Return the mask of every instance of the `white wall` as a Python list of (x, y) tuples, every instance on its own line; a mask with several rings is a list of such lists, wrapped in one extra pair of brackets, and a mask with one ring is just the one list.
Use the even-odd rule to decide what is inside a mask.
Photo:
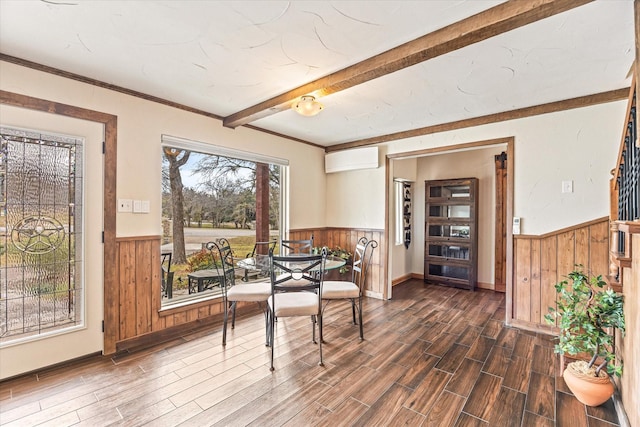
[[(615, 165), (626, 108), (626, 99), (615, 102), (475, 127), (428, 135), (386, 143), (380, 146), (381, 153), (395, 154), (514, 136), (515, 140), (514, 179), (514, 215), (522, 218), (522, 233), (534, 235), (542, 234), (608, 215), (609, 185), (610, 171)], [(378, 211), (385, 192), (384, 180), (366, 180), (366, 172), (351, 171), (347, 181), (346, 174), (331, 174), (332, 189), (350, 181), (366, 185), (368, 197), (360, 209)], [(331, 226), (350, 221), (346, 216), (352, 213), (339, 212), (327, 215), (327, 225)], [(561, 194), (561, 182), (572, 179), (574, 187), (574, 193)], [(380, 216), (370, 227), (384, 228), (384, 217)], [(331, 202), (338, 206), (341, 201), (337, 193)], [(349, 196), (342, 193), (342, 203), (349, 203)], [(389, 254), (394, 250), (390, 245)]]
[(367, 169), (326, 174), (326, 202), (327, 206), (325, 222), (327, 226), (340, 227), (367, 228), (384, 228), (385, 212), (385, 192), (378, 189), (385, 187), (385, 177), (384, 156), (380, 152), (379, 167), (374, 169)]
[(224, 128), (221, 121), (82, 83), (0, 61), (0, 89), (112, 114), (118, 116), (118, 145), (117, 198), (140, 199), (150, 200), (151, 210), (149, 215), (119, 213), (117, 217), (117, 237), (153, 235), (161, 235), (161, 195), (160, 191), (161, 173), (161, 135), (165, 134), (216, 145), (290, 160), (290, 186), (291, 190), (290, 211), (290, 228), (320, 227), (325, 225), (325, 183), (323, 166), (324, 151), (318, 148), (242, 127), (235, 129)]
[[(538, 235), (608, 215), (609, 185), (610, 171), (615, 165), (626, 108), (626, 100), (616, 102), (470, 128), (413, 138), (388, 144), (389, 154), (512, 136), (515, 137), (514, 215), (522, 218), (522, 234)], [(561, 194), (562, 180), (574, 180), (574, 193)]]

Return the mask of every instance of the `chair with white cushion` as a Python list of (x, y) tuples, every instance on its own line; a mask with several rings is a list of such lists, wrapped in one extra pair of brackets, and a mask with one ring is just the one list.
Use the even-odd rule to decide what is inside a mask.
[[(266, 345), (269, 345), (268, 328), (268, 311), (265, 303), (271, 294), (271, 287), (269, 281), (236, 284), (235, 279), (235, 269), (232, 250), (227, 239), (222, 238), (214, 242), (208, 242), (205, 247), (211, 252), (214, 264), (221, 272), (221, 281), (220, 285), (222, 290), (224, 315), (222, 345), (226, 347), (226, 340), (228, 319), (230, 311), (232, 316), (231, 329), (235, 328), (236, 308), (238, 302), (256, 302), (264, 313), (265, 317), (265, 323)], [(219, 263), (221, 266), (217, 267)]]
[(361, 237), (357, 242), (353, 256), (352, 275), (351, 281), (324, 281), (322, 288), (322, 299), (324, 302), (323, 313), (331, 300), (336, 300), (345, 299), (349, 300), (352, 306), (353, 324), (358, 324), (356, 320), (356, 310), (358, 311), (358, 315), (360, 334), (360, 339), (364, 340), (363, 327), (363, 314), (362, 299), (367, 277), (367, 271), (371, 261), (374, 249), (378, 246), (377, 240), (369, 240), (365, 237)]
[[(271, 250), (269, 255), (270, 265), (271, 295), (268, 300), (269, 314), (269, 341), (271, 348), (271, 370), (274, 370), (273, 360), (275, 343), (274, 338), (275, 333), (276, 319), (298, 316), (310, 316), (312, 325), (312, 341), (316, 344), (315, 329), (317, 323), (319, 330), (319, 335), (322, 336), (322, 325), (321, 296), (324, 267), (326, 259), (326, 251), (319, 255), (303, 255), (275, 256)], [(322, 345), (321, 340), (319, 345), (320, 357), (319, 365), (323, 366), (322, 351)]]

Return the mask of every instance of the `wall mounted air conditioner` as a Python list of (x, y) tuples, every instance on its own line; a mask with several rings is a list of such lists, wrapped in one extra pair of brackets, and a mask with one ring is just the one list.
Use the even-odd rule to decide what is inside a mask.
[(362, 148), (358, 148), (333, 152), (325, 154), (325, 172), (330, 173), (353, 170), (376, 168), (378, 167), (378, 147), (366, 147)]

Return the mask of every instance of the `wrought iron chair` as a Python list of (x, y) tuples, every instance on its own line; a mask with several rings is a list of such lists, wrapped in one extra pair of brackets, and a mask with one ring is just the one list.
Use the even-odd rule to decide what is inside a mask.
[(353, 256), (352, 275), (351, 281), (324, 281), (322, 288), (322, 300), (325, 301), (322, 311), (324, 311), (331, 300), (346, 299), (350, 301), (352, 306), (353, 324), (358, 324), (356, 320), (356, 309), (358, 312), (358, 317), (360, 333), (360, 339), (364, 340), (363, 329), (363, 313), (362, 302), (363, 292), (366, 283), (367, 271), (371, 261), (374, 250), (378, 245), (377, 241), (373, 240), (369, 240), (365, 237), (361, 237), (357, 242)]
[(313, 248), (313, 244), (314, 238), (312, 233), (310, 239), (294, 240), (282, 240), (281, 245), (280, 254), (283, 255), (308, 254), (312, 254)]
[[(318, 325), (320, 338), (322, 334), (322, 311), (321, 296), (324, 267), (326, 259), (326, 251), (319, 255), (305, 255), (275, 256), (271, 250), (269, 255), (270, 265), (271, 294), (268, 300), (269, 314), (269, 343), (271, 347), (271, 371), (275, 370), (273, 362), (275, 342), (274, 340), (275, 320), (280, 318), (298, 316), (311, 316), (312, 326), (312, 342), (316, 344), (316, 324)], [(321, 339), (319, 344), (320, 360), (319, 365), (323, 366), (322, 349)]]
[(172, 300), (173, 283), (174, 273), (171, 271), (172, 253), (168, 252), (169, 253), (161, 253), (161, 290), (162, 296)]
[[(256, 242), (253, 247), (252, 252), (248, 253), (245, 258), (252, 258), (257, 255), (268, 255), (270, 249), (274, 249), (277, 244), (277, 240), (270, 240), (272, 241), (260, 242)], [(261, 276), (261, 270), (252, 270), (245, 268), (244, 271), (244, 275), (242, 281), (246, 282), (249, 280), (249, 276), (252, 275), (259, 277)]]
[(268, 336), (268, 311), (265, 303), (271, 294), (271, 287), (269, 282), (256, 282), (236, 285), (235, 280), (235, 268), (233, 258), (233, 252), (227, 239), (222, 238), (214, 242), (207, 242), (206, 247), (211, 253), (213, 259), (214, 265), (218, 265), (217, 261), (219, 258), (221, 266), (215, 268), (219, 268), (221, 272), (221, 281), (220, 285), (222, 290), (224, 315), (222, 345), (226, 347), (226, 341), (229, 312), (232, 312), (231, 329), (235, 329), (236, 309), (237, 303), (242, 301), (247, 302), (256, 302), (264, 313), (265, 317), (265, 323), (266, 345), (269, 345)]

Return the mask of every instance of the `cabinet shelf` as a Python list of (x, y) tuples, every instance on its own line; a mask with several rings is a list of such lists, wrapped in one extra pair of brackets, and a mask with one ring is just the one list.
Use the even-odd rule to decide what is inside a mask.
[(476, 177), (451, 180), (437, 180), (425, 181), (425, 243), (424, 276), (426, 282), (431, 282), (473, 290), (476, 286), (477, 278), (477, 205), (478, 181)]

